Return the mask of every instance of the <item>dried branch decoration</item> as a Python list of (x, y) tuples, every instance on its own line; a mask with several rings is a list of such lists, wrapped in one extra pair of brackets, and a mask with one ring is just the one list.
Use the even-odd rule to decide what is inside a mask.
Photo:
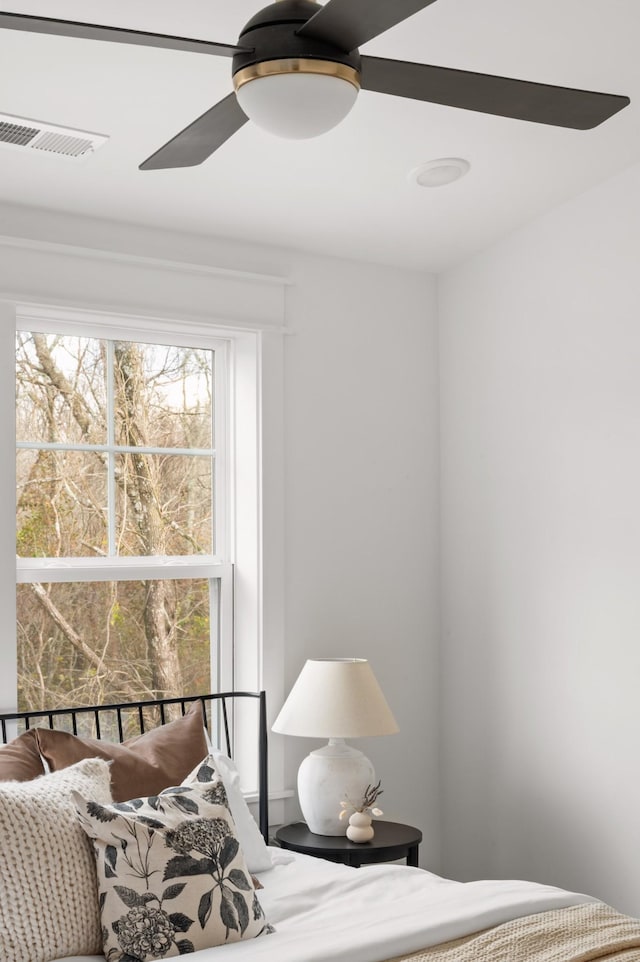
[(340, 803), (342, 810), (339, 816), (340, 819), (347, 817), (352, 812), (359, 812), (374, 816), (381, 816), (384, 812), (373, 805), (383, 792), (381, 788), (381, 780), (374, 786), (368, 784), (361, 799), (355, 802), (348, 798)]

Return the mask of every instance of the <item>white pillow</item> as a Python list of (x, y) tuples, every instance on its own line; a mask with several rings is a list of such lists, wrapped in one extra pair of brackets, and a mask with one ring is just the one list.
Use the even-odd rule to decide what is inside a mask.
[(42, 962), (66, 956), (95, 954), (101, 952), (102, 940), (98, 904), (95, 859), (91, 845), (77, 820), (71, 794), (75, 790), (104, 804), (111, 802), (109, 762), (101, 759), (86, 759), (61, 771), (44, 775), (27, 782), (2, 782), (0, 788), (0, 958), (4, 962)]
[[(271, 856), (264, 839), (241, 791), (239, 773), (233, 761), (225, 753), (211, 747), (210, 754), (214, 761), (216, 771), (220, 776), (225, 788), (231, 812), (236, 828), (236, 834), (244, 854), (248, 869), (252, 873), (267, 871), (273, 867)], [(195, 781), (199, 765), (181, 784), (187, 785)]]

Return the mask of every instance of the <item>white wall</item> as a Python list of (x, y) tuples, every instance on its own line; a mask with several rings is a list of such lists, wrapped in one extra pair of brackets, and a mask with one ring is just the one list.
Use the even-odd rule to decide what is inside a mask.
[[(286, 562), (287, 690), (308, 656), (368, 656), (398, 721), (401, 734), (357, 743), (371, 758), (383, 783), (381, 806), (387, 816), (423, 828), (422, 863), (436, 869), (439, 864), (436, 755), (437, 749), (437, 394), (433, 283), (428, 277), (347, 262), (319, 262), (306, 259), (295, 264), (295, 285), (288, 293), (287, 311), (296, 334), (287, 338), (285, 354), (286, 494)], [(302, 740), (291, 749), (292, 766), (315, 744)]]
[[(262, 439), (267, 487), (263, 524), (267, 554), (285, 568), (283, 578), (269, 566), (265, 572), (265, 592), (285, 597), (282, 618), (275, 603), (265, 616), (265, 676), (270, 683), (272, 716), (307, 657), (337, 655), (369, 657), (400, 724), (400, 735), (362, 742), (383, 780), (385, 814), (421, 826), (426, 837), (421, 853), (425, 865), (439, 869), (437, 758), (437, 416), (435, 282), (431, 276), (279, 250), (140, 229), (7, 206), (0, 211), (1, 234), (12, 239), (0, 247), (0, 290), (50, 303), (99, 306), (146, 314), (187, 314), (197, 320), (213, 316), (242, 326), (261, 316), (271, 325), (285, 324), (283, 371), (272, 365), (263, 372), (266, 404), (276, 430)], [(299, 759), (317, 743), (271, 735), (273, 751), (285, 746), (287, 784), (293, 787)], [(6, 585), (13, 580), (13, 561), (0, 556), (0, 572)], [(114, 260), (91, 253), (89, 249), (132, 254), (134, 259)], [(246, 272), (272, 275), (277, 279), (246, 278)], [(176, 262), (211, 268), (200, 272)], [(284, 423), (282, 437), (277, 436), (278, 415)], [(217, 267), (241, 273), (217, 275)], [(283, 299), (278, 276), (287, 280)], [(0, 423), (11, 423), (3, 407)], [(288, 818), (297, 814), (291, 802)]]
[(633, 914), (640, 914), (640, 780), (638, 773), (640, 713), (640, 167), (636, 167), (558, 209), (439, 279), (442, 469), (442, 791), (444, 873), (458, 877), (525, 877), (588, 891)]

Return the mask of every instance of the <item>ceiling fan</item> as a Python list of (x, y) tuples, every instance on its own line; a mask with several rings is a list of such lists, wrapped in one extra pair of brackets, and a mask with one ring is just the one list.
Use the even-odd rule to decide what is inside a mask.
[(436, 0), (329, 0), (322, 7), (311, 0), (277, 0), (258, 12), (243, 28), (235, 45), (0, 11), (0, 27), (37, 33), (196, 52), (231, 58), (234, 90), (139, 165), (142, 170), (184, 167), (199, 165), (250, 119), (279, 136), (295, 138), (312, 137), (331, 129), (348, 114), (360, 89), (538, 123), (578, 129), (593, 128), (629, 104), (629, 97), (555, 86), (441, 67), (360, 55), (358, 47), (431, 4)]

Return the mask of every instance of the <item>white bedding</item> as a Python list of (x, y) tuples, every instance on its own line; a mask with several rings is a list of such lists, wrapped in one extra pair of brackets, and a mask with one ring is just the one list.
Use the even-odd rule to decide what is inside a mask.
[[(357, 869), (297, 854), (285, 860), (280, 850), (273, 849), (275, 868), (258, 875), (265, 888), (258, 893), (267, 918), (277, 928), (274, 934), (198, 952), (191, 956), (199, 962), (372, 962), (378, 962), (457, 938), (526, 915), (596, 900), (587, 896), (533, 883), (518, 881), (484, 881), (461, 883), (443, 879), (425, 871), (398, 865), (373, 865)], [(103, 956), (75, 956), (63, 962), (95, 962)]]

